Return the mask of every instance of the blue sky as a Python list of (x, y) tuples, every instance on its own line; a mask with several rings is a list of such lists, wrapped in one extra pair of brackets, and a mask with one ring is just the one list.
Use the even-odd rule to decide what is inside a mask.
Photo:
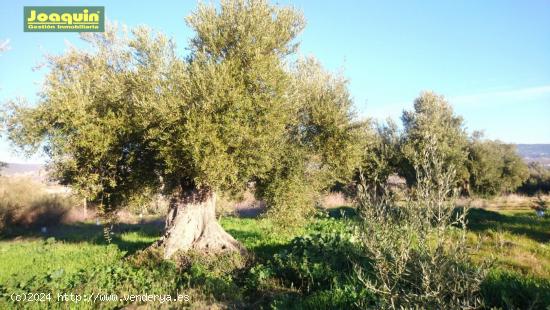
[[(433, 90), (446, 96), (457, 112), (463, 116), (469, 130), (485, 130), (486, 137), (512, 143), (550, 143), (550, 1), (473, 1), (325, 1), (311, 1), (280, 1), (276, 3), (293, 5), (303, 12), (307, 20), (307, 27), (301, 37), (301, 55), (315, 55), (329, 70), (342, 70), (350, 80), (350, 87), (359, 115), (381, 119), (388, 117), (398, 120), (403, 109), (411, 109), (414, 98), (423, 90)], [(74, 1), (35, 0), (31, 1), (3, 1), (0, 7), (0, 44), (9, 40), (10, 49), (0, 56), (0, 102), (19, 96), (27, 97), (32, 103), (45, 71), (32, 69), (42, 61), (44, 53), (59, 53), (66, 49), (66, 42), (78, 43), (78, 35), (74, 33), (23, 33), (23, 5), (91, 5), (105, 6), (106, 18), (132, 26), (146, 24), (175, 38), (182, 55), (192, 33), (183, 20), (196, 6), (196, 1)], [(44, 159), (38, 156), (28, 159), (15, 154), (6, 139), (0, 139), (0, 161), (15, 162), (40, 162)]]

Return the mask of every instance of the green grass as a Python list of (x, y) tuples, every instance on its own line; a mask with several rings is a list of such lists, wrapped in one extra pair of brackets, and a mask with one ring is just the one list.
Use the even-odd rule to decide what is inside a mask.
[(470, 223), (469, 228), (474, 231), (497, 230), (503, 231), (519, 237), (523, 237), (531, 239), (540, 243), (546, 243), (550, 242), (550, 217), (537, 217), (533, 211), (528, 209), (494, 211), (482, 209), (472, 209), (470, 213)]
[[(354, 211), (348, 207), (329, 211), (327, 216), (315, 219), (306, 227), (293, 231), (278, 231), (268, 219), (225, 217), (221, 222), (225, 229), (248, 248), (254, 256), (242, 265), (229, 257), (205, 261), (190, 259), (190, 265), (183, 268), (172, 263), (142, 257), (138, 253), (160, 237), (163, 223), (151, 221), (142, 224), (117, 226), (110, 245), (104, 240), (102, 228), (92, 223), (61, 225), (42, 235), (36, 231), (19, 231), (0, 239), (0, 294), (0, 308), (14, 308), (7, 295), (16, 292), (71, 292), (84, 294), (95, 293), (143, 293), (172, 294), (184, 292), (191, 296), (191, 307), (220, 306), (238, 308), (319, 308), (329, 305), (346, 308), (358, 294), (363, 294), (349, 278), (352, 269), (346, 259), (355, 255), (353, 250), (339, 239), (339, 234), (351, 226), (348, 217), (354, 217)], [(538, 218), (529, 210), (509, 210), (500, 212), (474, 209), (469, 218), (470, 226), (469, 241), (482, 244), (472, 259), (479, 261), (494, 257), (494, 266), (484, 286), (484, 294), (488, 304), (506, 308), (516, 307), (523, 308), (534, 304), (534, 308), (544, 309), (550, 302), (550, 280), (549, 217)], [(26, 304), (32, 308), (66, 308), (66, 305), (53, 303), (47, 304)], [(119, 308), (129, 303), (107, 302), (100, 305), (105, 308)], [(95, 308), (97, 304), (79, 304), (79, 308)]]
[(492, 211), (480, 209), (472, 209), (469, 218), (470, 240), (481, 245), (476, 258), (481, 259), (494, 258), (495, 266), (505, 270), (516, 272), (527, 275), (550, 279), (550, 218), (547, 214), (544, 218), (537, 217), (532, 210), (520, 210)]
[(0, 283), (5, 283), (9, 286), (15, 284), (26, 282), (37, 276), (50, 274), (61, 271), (66, 274), (73, 274), (80, 270), (89, 268), (100, 265), (107, 265), (112, 264), (119, 260), (123, 253), (114, 245), (110, 246), (90, 244), (83, 244), (55, 242), (36, 240), (28, 240), (26, 241), (16, 241), (12, 242), (4, 241), (0, 243), (0, 261), (2, 261), (0, 271)]
[(241, 218), (227, 217), (222, 219), (221, 223), (225, 230), (243, 244), (248, 249), (262, 258), (266, 259), (287, 245), (292, 238), (296, 235), (303, 233), (304, 230), (300, 230), (292, 232), (275, 232), (275, 228), (272, 222), (266, 219)]

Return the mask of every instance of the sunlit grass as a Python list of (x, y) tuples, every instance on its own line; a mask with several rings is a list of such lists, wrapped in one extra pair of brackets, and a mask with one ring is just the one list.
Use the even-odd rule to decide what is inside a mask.
[(494, 266), (500, 268), (525, 274), (550, 279), (550, 217), (537, 217), (532, 210), (513, 210), (497, 211), (479, 210), (473, 209), (470, 218), (470, 225), (469, 239), (472, 244), (480, 243), (480, 249), (473, 258), (478, 261), (484, 259), (494, 259)]
[(35, 277), (42, 277), (56, 272), (66, 274), (74, 273), (82, 269), (86, 269), (95, 266), (112, 264), (120, 259), (123, 254), (115, 245), (108, 246), (91, 244), (86, 242), (76, 243), (60, 242), (56, 242), (51, 239), (47, 241), (39, 240), (12, 241), (0, 241), (0, 283), (9, 284), (11, 282), (19, 283), (28, 281)]

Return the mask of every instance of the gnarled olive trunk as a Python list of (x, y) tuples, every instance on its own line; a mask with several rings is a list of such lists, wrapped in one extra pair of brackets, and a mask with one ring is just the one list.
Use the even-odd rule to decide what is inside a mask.
[(216, 205), (216, 196), (214, 192), (210, 190), (193, 190), (179, 197), (172, 199), (166, 221), (165, 235), (156, 244), (164, 249), (164, 258), (169, 259), (178, 251), (186, 251), (192, 249), (204, 252), (239, 251), (243, 251), (243, 247), (230, 235), (224, 230), (218, 222), (215, 215)]

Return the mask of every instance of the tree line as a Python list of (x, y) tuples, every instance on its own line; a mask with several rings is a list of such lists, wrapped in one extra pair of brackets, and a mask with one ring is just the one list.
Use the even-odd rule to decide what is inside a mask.
[[(361, 169), (363, 174), (377, 176), (386, 179), (392, 174), (396, 174), (404, 178), (409, 186), (414, 186), (416, 181), (415, 169), (418, 159), (418, 151), (424, 149), (428, 143), (433, 141), (442, 154), (447, 169), (451, 168), (456, 171), (456, 186), (460, 188), (462, 195), (490, 197), (501, 194), (511, 193), (521, 188), (530, 176), (529, 167), (518, 154), (515, 145), (493, 140), (483, 139), (483, 132), (476, 131), (469, 136), (466, 131), (463, 119), (454, 113), (452, 107), (443, 96), (430, 92), (423, 92), (414, 102), (413, 110), (403, 112), (401, 119), (403, 126), (402, 130), (391, 120), (384, 124), (374, 124), (370, 143), (366, 147)], [(539, 175), (544, 171), (544, 167), (532, 165), (537, 167)]]

